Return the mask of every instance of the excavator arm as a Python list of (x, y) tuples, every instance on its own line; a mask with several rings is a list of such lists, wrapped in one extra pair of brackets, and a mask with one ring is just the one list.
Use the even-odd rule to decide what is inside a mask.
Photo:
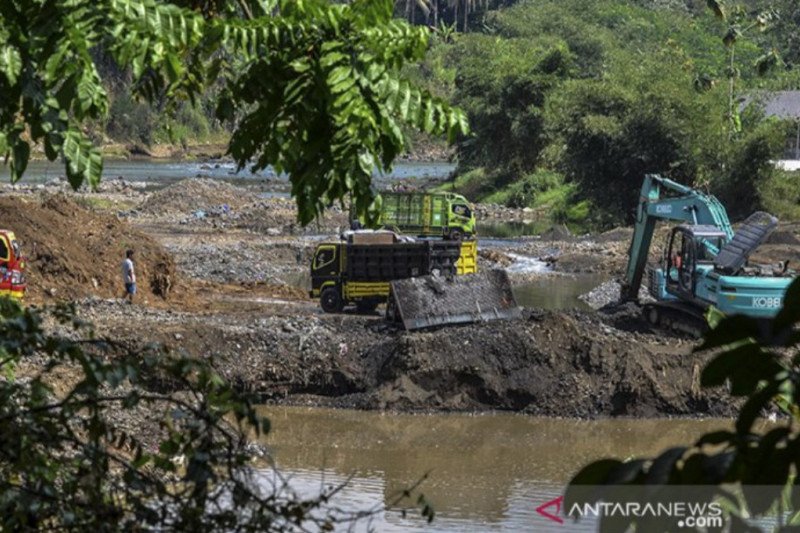
[[(637, 211), (635, 229), (629, 251), (629, 257), (621, 292), (622, 301), (637, 299), (656, 224), (659, 220), (685, 222), (690, 224), (714, 226), (724, 232), (729, 240), (733, 237), (733, 231), (726, 210), (716, 198), (657, 175), (646, 175), (643, 182)], [(705, 242), (706, 247), (715, 255), (719, 251), (711, 243)], [(673, 194), (662, 197), (665, 192)]]

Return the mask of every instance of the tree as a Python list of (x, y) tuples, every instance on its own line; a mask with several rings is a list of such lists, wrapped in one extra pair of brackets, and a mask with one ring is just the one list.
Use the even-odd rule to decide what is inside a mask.
[[(89, 325), (76, 318), (72, 307), (57, 308), (51, 316), (65, 328), (66, 335), (48, 333), (43, 326), (43, 314), (0, 297), (0, 469), (0, 528), (4, 531), (35, 530), (112, 531), (142, 529), (196, 531), (236, 530), (241, 531), (331, 530), (334, 525), (369, 517), (370, 511), (360, 515), (333, 507), (329, 500), (341, 487), (324, 487), (317, 496), (299, 497), (281, 483), (273, 489), (259, 482), (251, 462), (250, 438), (269, 432), (269, 421), (259, 417), (250, 399), (239, 394), (213, 370), (212, 362), (181, 357), (153, 345), (135, 353), (109, 339), (95, 338)], [(423, 500), (418, 500), (430, 520), (433, 511)], [(410, 493), (398, 494), (398, 502)]]
[[(736, 49), (737, 42), (754, 29), (764, 31), (779, 18), (778, 12), (773, 9), (766, 9), (752, 16), (745, 6), (738, 4), (728, 10), (722, 0), (709, 0), (707, 4), (717, 17), (727, 23), (727, 28), (722, 40), (727, 49), (728, 61), (726, 76), (728, 80), (728, 108), (727, 112), (729, 137), (740, 133), (742, 128), (736, 95), (736, 83), (742, 74), (737, 66)], [(777, 51), (773, 48), (757, 59), (754, 66), (758, 75), (762, 76), (779, 63), (780, 59)]]
[[(393, 20), (391, 0), (357, 0), (344, 6), (321, 0), (174, 0), (10, 0), (0, 2), (0, 152), (10, 163), (13, 181), (23, 176), (34, 144), (41, 143), (49, 160), (63, 159), (70, 184), (96, 186), (102, 174), (102, 158), (83, 128), (87, 121), (101, 119), (108, 113), (108, 100), (93, 52), (102, 46), (122, 68), (130, 68), (137, 96), (166, 108), (197, 99), (210, 83), (222, 85), (217, 116), (235, 123), (229, 151), (241, 168), (250, 164), (255, 170), (269, 165), (289, 173), (302, 222), (308, 222), (329, 204), (353, 193), (358, 211), (366, 212), (371, 202), (370, 181), (373, 169), (387, 170), (406, 143), (401, 127), (408, 126), (453, 138), (468, 131), (464, 115), (401, 78), (400, 67), (425, 53), (428, 31)], [(84, 334), (53, 335), (44, 331), (40, 314), (0, 298), (0, 493), (0, 530), (45, 529), (115, 530), (142, 527), (183, 530), (239, 530), (332, 529), (341, 516), (326, 507), (336, 487), (326, 489), (316, 498), (304, 499), (283, 491), (264, 491), (255, 483), (246, 446), (250, 434), (268, 431), (268, 421), (259, 419), (249, 399), (238, 394), (204, 362), (170, 355), (156, 348), (133, 354), (111, 341), (95, 340), (70, 310), (60, 310), (56, 317)], [(119, 423), (119, 413), (165, 414), (150, 441)], [(53, 372), (66, 368), (75, 373), (75, 384), (56, 392)], [(432, 509), (420, 499), (424, 515), (432, 519)], [(20, 368), (34, 369), (31, 375), (20, 375)], [(170, 385), (183, 394), (170, 394)]]
[(547, 94), (574, 71), (574, 57), (562, 41), (545, 38), (536, 44), (519, 40), (498, 40), (491, 36), (473, 35), (458, 41), (450, 52), (458, 61), (454, 100), (468, 114), (473, 134), (458, 145), (459, 169), (466, 170), (478, 167), (492, 168), (492, 173), (499, 176), (498, 184), (503, 185), (533, 170), (539, 162), (542, 151), (547, 143), (543, 113)]
[(398, 71), (407, 62), (421, 58), (427, 47), (428, 30), (392, 20), (392, 0), (356, 0), (346, 5), (320, 0), (182, 0), (171, 3), (161, 0), (11, 0), (0, 4), (0, 153), (10, 161), (12, 181), (22, 178), (34, 143), (42, 143), (48, 160), (63, 159), (70, 184), (96, 186), (102, 171), (102, 156), (82, 130), (84, 122), (101, 118), (108, 113), (108, 98), (91, 51), (103, 45), (119, 65), (132, 69), (135, 93), (148, 101), (167, 105), (186, 100), (194, 101), (210, 83), (222, 85), (217, 116), (235, 124), (229, 150), (240, 168), (262, 169), (269, 165), (289, 175), (301, 222), (308, 223), (331, 203), (352, 195), (359, 213), (372, 217), (370, 182), (373, 170), (387, 171), (407, 144), (402, 129), (405, 125), (434, 134), (447, 134), (451, 141), (468, 130), (464, 114), (404, 81)]
[[(607, 484), (625, 487), (648, 484), (649, 488), (638, 493), (648, 495), (651, 502), (658, 501), (672, 486), (699, 487), (694, 494), (707, 503), (716, 498), (724, 502), (725, 518), (733, 531), (761, 531), (756, 527), (745, 523), (745, 518), (767, 515), (776, 517), (776, 530), (795, 530), (800, 521), (800, 497), (798, 477), (800, 466), (800, 437), (796, 425), (800, 415), (800, 353), (796, 349), (800, 336), (797, 328), (800, 323), (800, 278), (792, 283), (783, 299), (784, 305), (776, 317), (766, 322), (743, 316), (722, 317), (712, 314), (713, 327), (696, 351), (701, 352), (712, 350), (719, 352), (702, 370), (701, 383), (704, 387), (727, 386), (732, 395), (745, 400), (737, 417), (734, 431), (721, 431), (700, 436), (695, 443), (668, 449), (657, 457), (624, 460), (604, 459), (585, 466), (571, 481), (564, 501), (565, 509), (571, 509), (574, 503), (589, 502), (604, 498), (601, 486)], [(674, 519), (669, 518), (648, 522), (634, 518), (610, 518), (602, 522), (625, 531), (630, 525), (641, 531), (666, 530), (675, 528)], [(763, 433), (754, 429), (754, 423), (761, 414), (778, 406), (784, 413), (783, 419)], [(614, 499), (614, 489), (605, 492)]]

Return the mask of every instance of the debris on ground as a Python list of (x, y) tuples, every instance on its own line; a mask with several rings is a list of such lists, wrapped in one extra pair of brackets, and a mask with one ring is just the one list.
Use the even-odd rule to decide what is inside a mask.
[(258, 197), (249, 191), (219, 180), (194, 178), (183, 180), (152, 193), (139, 208), (142, 213), (163, 215), (176, 214), (196, 215), (202, 213), (198, 218), (203, 218), (207, 212), (214, 210), (221, 213), (239, 209), (256, 201)]

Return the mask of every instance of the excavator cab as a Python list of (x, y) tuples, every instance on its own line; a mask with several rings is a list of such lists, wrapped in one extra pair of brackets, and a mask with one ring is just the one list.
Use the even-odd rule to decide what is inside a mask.
[(664, 267), (666, 287), (667, 292), (682, 299), (694, 299), (696, 295), (697, 284), (699, 276), (714, 269), (715, 251), (719, 249), (726, 238), (726, 234), (712, 226), (696, 225), (679, 225), (672, 230), (664, 259), (665, 263)]

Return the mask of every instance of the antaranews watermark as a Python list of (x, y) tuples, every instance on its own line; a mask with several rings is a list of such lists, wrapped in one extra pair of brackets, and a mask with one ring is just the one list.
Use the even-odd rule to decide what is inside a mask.
[[(637, 531), (720, 530), (730, 523), (730, 512), (735, 506), (730, 505), (733, 499), (744, 497), (741, 493), (714, 486), (675, 486), (653, 485), (631, 486), (584, 486), (570, 486), (565, 495), (543, 502), (536, 502), (536, 509), (540, 526), (548, 522), (551, 526), (562, 525), (568, 531), (570, 523), (581, 522), (600, 525), (612, 522), (619, 526), (635, 526)], [(765, 518), (763, 514), (756, 522)]]

